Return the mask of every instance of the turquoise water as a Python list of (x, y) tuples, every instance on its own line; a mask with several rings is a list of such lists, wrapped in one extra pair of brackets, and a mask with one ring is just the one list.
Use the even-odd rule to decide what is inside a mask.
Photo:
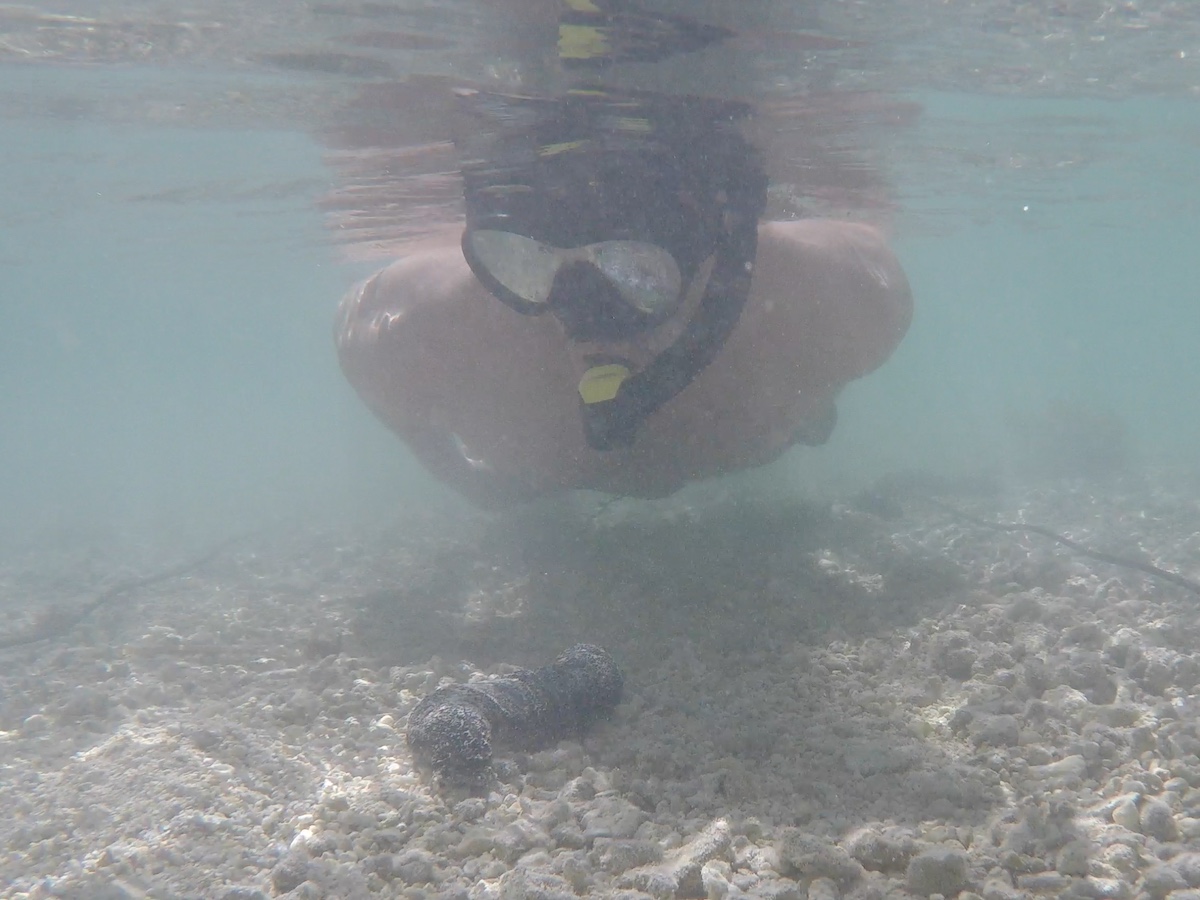
[[(450, 87), (554, 90), (557, 0), (60, 0), (0, 6), (0, 695), (0, 894), (6, 897), (525, 896), (563, 876), (599, 897), (649, 850), (648, 888), (723, 851), (703, 871), (715, 897), (733, 861), (753, 897), (779, 873), (813, 880), (811, 894), (929, 892), (893, 866), (920, 848), (958, 891), (957, 852), (968, 846), (973, 889), (988, 894), (1141, 897), (1187, 872), (1197, 839), (1195, 603), (1200, 419), (1200, 3), (1057, 1), (644, 0), (743, 32), (728, 46), (625, 72), (624, 84), (733, 94), (755, 105), (775, 180), (774, 215), (831, 214), (871, 220), (886, 229), (913, 285), (917, 317), (892, 359), (843, 393), (833, 439), (742, 476), (696, 486), (665, 502), (566, 502), (477, 517), (377, 421), (340, 372), (332, 332), (338, 298), (428, 225), (461, 216), (457, 161), (446, 143)], [(603, 645), (625, 673), (627, 702), (585, 741), (497, 759), (497, 790), (483, 806), (437, 795), (404, 746), (407, 713), (437, 686), (547, 663), (578, 641)], [(880, 869), (853, 885), (855, 846)], [(473, 473), (488, 460), (454, 434)]]
[(403, 468), (404, 449), (371, 423), (341, 379), (331, 345), (333, 306), (357, 273), (336, 261), (312, 198), (329, 183), (319, 148), (310, 137), (297, 131), (233, 131), (36, 120), (4, 123), (0, 192), (6, 199), (0, 265), (0, 364), (4, 386), (0, 398), (0, 504), (5, 532), (23, 534), (77, 528), (107, 528), (252, 527), (298, 513), (319, 517), (371, 502), (383, 485), (399, 503), (416, 471)]
[[(426, 502), (451, 502), (357, 401), (338, 370), (329, 332), (336, 299), (370, 264), (348, 264), (330, 240), (317, 201), (336, 184), (317, 125), (302, 113), (206, 117), (171, 107), (171, 96), (200, 94), (213, 73), (124, 65), (110, 70), (13, 63), (0, 68), (5, 96), (0, 162), (0, 532), (22, 536), (92, 528), (179, 529), (184, 523), (219, 532), (291, 518), (354, 517)], [(797, 450), (766, 474), (814, 490), (857, 483), (899, 468), (969, 471), (1005, 466), (1011, 419), (1061, 401), (1118, 418), (1144, 461), (1191, 464), (1200, 434), (1200, 315), (1197, 304), (1200, 189), (1200, 107), (1181, 90), (1108, 100), (921, 90), (919, 86), (896, 95), (923, 110), (915, 123), (880, 140), (874, 158), (895, 192), (892, 234), (917, 296), (917, 321), (893, 360), (844, 395), (839, 428), (827, 448)], [(138, 115), (114, 116), (101, 97), (145, 97)], [(272, 75), (281, 91), (313, 75)]]
[[(914, 465), (966, 469), (984, 460), (1002, 461), (1006, 436), (1005, 415), (1067, 403), (1113, 415), (1124, 421), (1136, 455), (1146, 462), (1191, 463), (1200, 429), (1195, 400), (1200, 390), (1200, 313), (1197, 308), (1200, 184), (1200, 107), (1190, 100), (1075, 101), (934, 95), (922, 97), (924, 131), (940, 144), (952, 123), (973, 122), (996, 157), (1028, 158), (1051, 144), (1051, 177), (1031, 178), (1019, 167), (961, 165), (949, 178), (955, 193), (936, 196), (918, 172), (901, 178), (907, 200), (895, 243), (914, 285), (918, 313), (911, 332), (886, 368), (851, 388), (856, 413), (834, 439), (847, 454), (882, 440), (862, 455), (877, 466), (889, 466), (902, 454)], [(1030, 117), (1052, 122), (1070, 119), (1104, 124), (1065, 142), (1050, 125), (1030, 131)]]

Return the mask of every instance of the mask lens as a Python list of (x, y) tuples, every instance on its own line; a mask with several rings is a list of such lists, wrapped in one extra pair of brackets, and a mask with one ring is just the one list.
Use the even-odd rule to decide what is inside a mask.
[(486, 229), (469, 232), (465, 239), (474, 258), (499, 285), (526, 304), (541, 305), (546, 303), (555, 277), (562, 262), (560, 252), (526, 236), (504, 231)]
[(674, 258), (664, 249), (651, 244), (631, 241), (607, 241), (588, 247), (588, 258), (613, 284), (626, 302), (645, 315), (656, 316), (670, 312), (681, 296), (682, 278)]
[(577, 261), (588, 261), (610, 282), (625, 303), (639, 314), (653, 318), (668, 314), (679, 301), (682, 289), (682, 278), (677, 264), (669, 252), (652, 244), (634, 241), (607, 241), (573, 249), (558, 249), (523, 235), (492, 229), (469, 230), (464, 237), (464, 247), (469, 262), (478, 275), (486, 274), (485, 282), (507, 302), (528, 313), (536, 312), (547, 304), (557, 275), (563, 265)]

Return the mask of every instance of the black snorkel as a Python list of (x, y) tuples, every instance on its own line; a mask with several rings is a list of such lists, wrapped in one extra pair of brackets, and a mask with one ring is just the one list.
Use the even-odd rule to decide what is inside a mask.
[[(685, 388), (716, 356), (737, 323), (747, 300), (757, 245), (757, 223), (766, 206), (767, 180), (759, 154), (740, 131), (752, 108), (743, 102), (581, 85), (556, 98), (462, 91), (468, 126), (458, 140), (467, 210), (462, 252), (476, 277), (498, 298), (523, 315), (553, 313), (570, 341), (615, 342), (633, 339), (675, 317), (688, 316), (672, 341), (639, 370), (602, 359), (578, 384), (587, 443), (598, 451), (631, 446), (643, 421)], [(620, 62), (656, 61), (702, 48), (730, 36), (727, 30), (645, 10), (636, 0), (568, 0), (560, 22), (559, 57), (565, 69), (604, 70)]]
[[(463, 239), (464, 255), (479, 280), (500, 299), (522, 314), (555, 313), (570, 340), (622, 340), (661, 323), (665, 315), (640, 315), (621, 302), (595, 265), (570, 261), (580, 248), (604, 245), (662, 247), (678, 267), (682, 294), (699, 276), (708, 278), (699, 301), (679, 336), (646, 367), (622, 379), (614, 396), (590, 396), (581, 389), (581, 407), (588, 443), (599, 451), (632, 444), (642, 421), (687, 386), (714, 358), (735, 326), (748, 296), (757, 240), (757, 224), (765, 206), (767, 181), (758, 154), (738, 129), (750, 108), (738, 102), (592, 89), (552, 99), (463, 92), (477, 128), (461, 143), (467, 219)], [(490, 245), (530, 246), (524, 261), (487, 253)], [(569, 257), (559, 265), (555, 253)]]

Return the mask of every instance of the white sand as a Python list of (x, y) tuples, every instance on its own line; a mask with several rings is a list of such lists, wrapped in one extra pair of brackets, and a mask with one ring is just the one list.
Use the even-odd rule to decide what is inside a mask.
[[(1143, 574), (1078, 556), (1039, 536), (990, 532), (950, 518), (913, 487), (899, 492), (904, 516), (885, 520), (850, 503), (829, 508), (620, 503), (571, 516), (564, 505), (434, 529), (298, 534), (236, 546), (199, 571), (116, 598), (61, 637), (1, 652), (0, 700), (0, 894), (6, 897), (152, 898), (359, 897), (559, 898), (660, 896), (858, 898), (941, 895), (1004, 900), (1035, 896), (1191, 900), (1200, 897), (1200, 597)], [(625, 670), (627, 696), (610, 722), (540, 753), (500, 752), (489, 795), (440, 797), (414, 769), (403, 739), (406, 711), (440, 683), (544, 663), (578, 640), (605, 645)], [(1074, 485), (945, 498), (980, 517), (1040, 522), (1085, 543), (1200, 577), (1199, 494), (1166, 482), (1106, 489)], [(177, 556), (120, 573), (116, 561), (50, 549), (10, 562), (0, 573), (10, 635), (54, 602), (77, 606), (119, 579), (178, 563)]]

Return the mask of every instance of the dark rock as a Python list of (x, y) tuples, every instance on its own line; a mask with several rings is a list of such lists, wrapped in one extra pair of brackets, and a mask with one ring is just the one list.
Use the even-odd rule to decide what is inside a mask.
[(1171, 862), (1172, 866), (1181, 874), (1190, 888), (1200, 888), (1200, 852), (1188, 852), (1175, 857)]
[(423, 884), (433, 881), (435, 876), (435, 869), (433, 859), (427, 851), (412, 849), (403, 853), (398, 859), (394, 860), (392, 865), (393, 877), (398, 879), (409, 885)]
[(222, 735), (204, 728), (195, 730), (189, 734), (189, 738), (194, 746), (203, 752), (209, 752), (219, 746), (222, 741)]
[(1174, 891), (1183, 889), (1188, 887), (1186, 881), (1180, 872), (1172, 866), (1167, 864), (1157, 864), (1148, 869), (1143, 875), (1141, 881), (1141, 889), (1154, 900), (1161, 900)]
[(594, 864), (605, 871), (614, 874), (620, 874), (631, 868), (661, 862), (663, 853), (659, 845), (653, 842), (634, 839), (609, 839), (601, 838), (596, 840), (590, 857)]
[(926, 897), (933, 894), (940, 894), (946, 897), (955, 896), (968, 885), (969, 864), (967, 854), (961, 850), (945, 847), (933, 847), (913, 857), (908, 863), (906, 877), (908, 889), (916, 895)]
[(806, 879), (826, 877), (844, 887), (861, 878), (864, 872), (863, 865), (842, 848), (828, 843), (820, 837), (805, 832), (798, 828), (790, 827), (782, 830), (778, 850), (781, 861), (788, 869), (781, 874), (797, 874)]
[(904, 870), (917, 849), (916, 842), (910, 834), (892, 829), (883, 831), (869, 828), (858, 831), (849, 837), (844, 846), (851, 856), (870, 871), (884, 872)]
[(394, 874), (393, 866), (394, 862), (393, 856), (388, 853), (382, 853), (365, 858), (361, 865), (365, 873), (378, 875), (383, 881), (390, 881)]
[(271, 881), (277, 893), (288, 893), (309, 879), (312, 869), (312, 864), (307, 858), (298, 853), (288, 853), (277, 862), (271, 873)]
[(977, 746), (1006, 747), (1014, 747), (1020, 743), (1020, 724), (1015, 715), (995, 715), (985, 717), (976, 723), (971, 730), (974, 741)]
[(1143, 802), (1140, 811), (1140, 829), (1143, 834), (1164, 842), (1171, 842), (1178, 838), (1178, 828), (1171, 808), (1163, 801), (1151, 798)]
[(932, 662), (935, 669), (957, 680), (967, 680), (972, 676), (978, 653), (970, 647), (971, 637), (968, 632), (950, 631), (935, 636), (932, 651)]

